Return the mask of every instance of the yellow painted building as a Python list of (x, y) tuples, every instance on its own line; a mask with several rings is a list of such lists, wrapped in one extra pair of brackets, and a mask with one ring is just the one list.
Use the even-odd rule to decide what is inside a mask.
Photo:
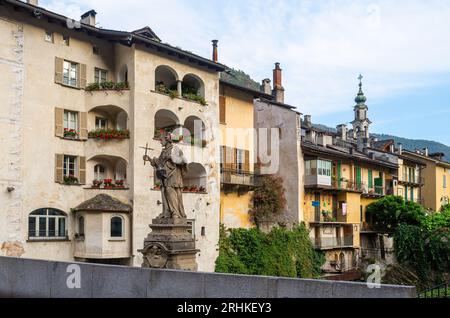
[(365, 212), (367, 205), (388, 194), (392, 193), (391, 181), (396, 170), (397, 165), (379, 160), (365, 154), (357, 152), (351, 153), (328, 147), (306, 142), (301, 145), (304, 154), (305, 174), (305, 187), (303, 208), (305, 221), (310, 227), (310, 236), (316, 248), (325, 251), (326, 262), (322, 270), (330, 273), (348, 271), (357, 268), (360, 252), (360, 232), (366, 225), (366, 219)]
[(443, 154), (440, 153), (428, 154), (428, 149), (423, 152), (417, 152), (403, 151), (402, 155), (406, 157), (421, 161), (425, 165), (422, 172), (424, 186), (422, 190), (422, 205), (433, 211), (439, 211), (442, 206), (450, 203), (450, 186), (449, 182), (450, 178), (450, 163), (443, 160)]
[(253, 226), (249, 213), (249, 211), (252, 207), (253, 195), (253, 189), (255, 184), (254, 157), (254, 119), (253, 115), (254, 109), (253, 102), (254, 98), (260, 96), (260, 92), (221, 80), (220, 85), (220, 116), (221, 174), (220, 217), (220, 222), (228, 228), (249, 228)]

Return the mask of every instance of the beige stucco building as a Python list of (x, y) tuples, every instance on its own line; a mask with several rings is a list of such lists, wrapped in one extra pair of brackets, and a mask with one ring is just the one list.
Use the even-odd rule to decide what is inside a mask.
[(220, 172), (217, 158), (219, 154), (219, 73), (225, 69), (222, 65), (163, 43), (149, 27), (132, 32), (106, 30), (95, 27), (95, 11), (86, 12), (80, 23), (26, 2), (7, 0), (0, 7), (0, 89), (3, 102), (0, 111), (0, 143), (2, 150), (0, 160), (0, 254), (59, 260), (76, 260), (141, 266), (142, 260), (138, 252), (149, 230), (148, 224), (160, 213), (161, 195), (152, 169), (142, 161), (147, 143), (152, 157), (159, 155), (161, 148), (157, 137), (161, 129), (170, 130), (175, 136), (183, 135), (179, 145), (190, 163), (183, 194), (186, 212), (193, 225), (192, 233), (197, 240), (199, 270), (213, 271), (219, 232)]

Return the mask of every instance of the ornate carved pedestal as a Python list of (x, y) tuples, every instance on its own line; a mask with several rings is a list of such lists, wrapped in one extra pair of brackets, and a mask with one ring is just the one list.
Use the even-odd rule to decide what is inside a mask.
[(140, 251), (144, 257), (142, 267), (176, 269), (197, 271), (196, 254), (200, 251), (195, 248), (195, 241), (190, 232), (192, 226), (185, 221), (187, 220), (163, 219), (154, 219), (149, 226), (152, 230), (144, 241), (144, 248)]

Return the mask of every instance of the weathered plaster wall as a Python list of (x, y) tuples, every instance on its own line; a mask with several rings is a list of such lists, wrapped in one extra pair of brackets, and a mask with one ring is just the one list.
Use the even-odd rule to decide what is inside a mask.
[(304, 220), (303, 211), (303, 201), (302, 201), (304, 185), (304, 164), (300, 145), (299, 122), (299, 114), (289, 109), (258, 100), (255, 100), (254, 114), (255, 118), (255, 127), (258, 129), (267, 127), (269, 136), (272, 128), (279, 130), (279, 149), (270, 149), (270, 142), (268, 154), (278, 153), (279, 162), (273, 165), (274, 169), (273, 173), (279, 175), (283, 180), (283, 185), (286, 191), (285, 193), (287, 202), (285, 213), (279, 218), (279, 222), (285, 223), (289, 226), (300, 223)]

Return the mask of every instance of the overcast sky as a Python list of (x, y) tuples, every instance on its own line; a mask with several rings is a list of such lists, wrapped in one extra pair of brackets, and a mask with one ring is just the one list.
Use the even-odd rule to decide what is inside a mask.
[(219, 59), (221, 63), (244, 71), (257, 81), (272, 76), (273, 62), (280, 62), (283, 69), (283, 84), (286, 90), (286, 102), (296, 106), (303, 114), (311, 114), (313, 122), (334, 126), (340, 123), (350, 122), (353, 118), (353, 100), (357, 92), (358, 74), (363, 73), (364, 91), (368, 99), (369, 116), (373, 123), (371, 132), (387, 133), (409, 138), (437, 140), (450, 146), (450, 1), (442, 0), (415, 1), (411, 0), (368, 1), (230, 0), (71, 0), (65, 1), (41, 0), (40, 4), (46, 8), (76, 19), (89, 8), (98, 11), (97, 20), (99, 27), (130, 31), (149, 25), (163, 41), (209, 58), (211, 54), (211, 39), (219, 39)]

